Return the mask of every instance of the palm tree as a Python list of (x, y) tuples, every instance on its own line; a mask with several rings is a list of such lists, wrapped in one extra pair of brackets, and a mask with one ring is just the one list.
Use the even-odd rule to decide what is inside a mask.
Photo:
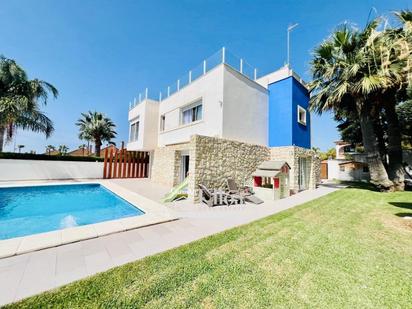
[(59, 155), (63, 156), (68, 154), (67, 153), (69, 149), (66, 145), (61, 145), (58, 147)]
[(388, 168), (388, 173), (397, 190), (404, 190), (404, 178), (405, 172), (403, 164), (402, 135), (400, 122), (396, 107), (399, 102), (407, 99), (406, 90), (412, 86), (411, 74), (412, 52), (412, 11), (408, 10), (394, 13), (400, 23), (400, 27), (387, 29), (379, 33), (377, 40), (373, 41), (370, 47), (376, 56), (373, 61), (379, 64), (371, 68), (377, 68), (377, 74), (386, 78), (386, 83), (377, 92), (375, 98), (378, 103), (382, 106), (385, 112), (387, 126), (388, 154), (389, 163)]
[(362, 133), (363, 144), (367, 153), (367, 158), (372, 182), (383, 190), (393, 190), (393, 182), (389, 180), (388, 174), (380, 156), (378, 141), (374, 127), (374, 120), (378, 113), (376, 106), (368, 99), (368, 95), (376, 90), (386, 81), (370, 70), (372, 56), (368, 55), (369, 50), (364, 48), (370, 38), (374, 35), (380, 21), (376, 20), (367, 25), (363, 31), (357, 30), (345, 24), (328, 39), (315, 49), (314, 58), (311, 63), (313, 79), (310, 86), (312, 95), (310, 102), (311, 110), (320, 113), (331, 110), (337, 114), (344, 113), (354, 118), (359, 119)]
[(54, 86), (44, 81), (37, 79), (29, 80), (25, 71), (13, 60), (0, 56), (0, 152), (2, 151), (5, 139), (10, 140), (15, 132), (16, 128), (44, 133), (48, 138), (54, 130), (52, 121), (40, 110), (39, 101), (46, 105), (48, 98), (48, 94), (51, 93), (55, 99), (58, 95), (58, 91)]
[(114, 130), (116, 126), (115, 125), (110, 118), (106, 117), (104, 114), (97, 112), (93, 112), (89, 111), (88, 113), (82, 113), (82, 118), (80, 118), (76, 124), (79, 128), (79, 138), (82, 140), (90, 140), (94, 141), (95, 145), (95, 155), (100, 157), (100, 152), (102, 144), (105, 141), (111, 143), (111, 140), (116, 137), (117, 134)]
[(82, 149), (82, 156), (85, 156), (85, 150), (87, 146), (86, 144), (81, 144), (80, 146), (79, 144), (79, 149)]
[(46, 146), (46, 153), (48, 153), (48, 155), (51, 155), (51, 152), (56, 150), (55, 146), (51, 145), (47, 145), (49, 146)]
[(19, 153), (21, 153), (21, 149), (22, 149), (26, 146), (24, 145), (17, 145), (17, 147), (19, 151)]

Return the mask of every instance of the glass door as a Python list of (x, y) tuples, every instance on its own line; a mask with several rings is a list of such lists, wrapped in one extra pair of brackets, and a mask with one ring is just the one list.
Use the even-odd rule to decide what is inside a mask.
[(299, 157), (299, 177), (298, 181), (299, 185), (299, 190), (306, 190), (308, 187), (308, 181), (309, 179), (307, 173), (307, 158)]

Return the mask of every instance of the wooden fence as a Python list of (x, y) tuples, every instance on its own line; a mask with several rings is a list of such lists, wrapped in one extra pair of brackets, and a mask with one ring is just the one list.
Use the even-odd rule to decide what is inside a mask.
[(103, 177), (104, 179), (119, 178), (148, 178), (149, 158), (149, 153), (141, 151), (127, 151), (127, 149), (113, 150), (115, 149), (106, 149), (104, 156), (104, 166)]

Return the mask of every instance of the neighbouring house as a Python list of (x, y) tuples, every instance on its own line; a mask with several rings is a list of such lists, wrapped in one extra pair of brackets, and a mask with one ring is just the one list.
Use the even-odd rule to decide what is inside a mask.
[(321, 162), (321, 179), (349, 181), (370, 181), (370, 176), (368, 166), (366, 162), (366, 155), (363, 153), (356, 152), (355, 148), (351, 144), (344, 141), (335, 141), (336, 159), (330, 158)]
[(149, 95), (148, 90), (130, 105), (128, 118), (130, 127), (128, 150), (150, 151), (150, 177), (154, 182), (174, 186), (189, 176), (189, 194), (196, 199), (197, 185), (201, 183), (210, 187), (223, 187), (228, 177), (234, 178), (238, 184), (253, 184), (252, 174), (262, 162), (271, 160), (284, 161), (290, 166), (289, 177), (289, 186), (292, 192), (315, 188), (319, 178), (320, 162), (311, 149), (311, 117), (308, 109), (309, 95), (306, 85), (299, 76), (287, 66), (258, 78), (256, 69), (227, 51), (223, 49), (218, 53), (206, 60), (198, 67), (164, 91), (156, 98)]
[[(336, 158), (330, 158), (321, 162), (320, 177), (323, 180), (360, 181), (370, 181), (370, 175), (368, 166), (366, 153), (356, 151), (352, 144), (341, 140), (335, 142)], [(403, 160), (405, 164), (412, 166), (412, 151), (404, 148), (403, 153)]]
[(67, 153), (68, 156), (74, 156), (78, 157), (89, 156), (93, 154), (91, 148), (91, 147), (81, 147), (79, 148), (74, 150)]
[[(108, 151), (112, 151), (114, 153), (119, 150), (116, 146), (111, 144), (112, 145), (108, 145), (102, 148), (101, 147), (100, 157), (103, 158), (104, 158), (106, 150)], [(95, 155), (94, 152), (93, 155)]]

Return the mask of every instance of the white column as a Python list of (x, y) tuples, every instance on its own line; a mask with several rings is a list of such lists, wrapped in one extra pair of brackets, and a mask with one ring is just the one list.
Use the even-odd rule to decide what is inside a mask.
[(254, 80), (258, 79), (257, 78), (257, 70), (255, 67), (254, 72)]
[(222, 50), (222, 63), (225, 63), (225, 47), (223, 47)]
[(243, 73), (243, 59), (240, 59), (240, 73)]
[(139, 94), (139, 103), (140, 103), (142, 99), (141, 94), (140, 92)]
[(177, 91), (181, 90), (180, 89), (180, 80), (177, 80)]
[(148, 97), (148, 88), (146, 88), (145, 91), (145, 99), (149, 98)]
[(192, 71), (189, 71), (189, 85), (191, 83), (192, 79)]
[(160, 90), (159, 95), (159, 101), (162, 101), (162, 93)]
[(168, 86), (167, 89), (167, 95), (169, 98), (170, 94), (170, 86)]
[(203, 63), (203, 74), (206, 74), (206, 60), (204, 60)]

